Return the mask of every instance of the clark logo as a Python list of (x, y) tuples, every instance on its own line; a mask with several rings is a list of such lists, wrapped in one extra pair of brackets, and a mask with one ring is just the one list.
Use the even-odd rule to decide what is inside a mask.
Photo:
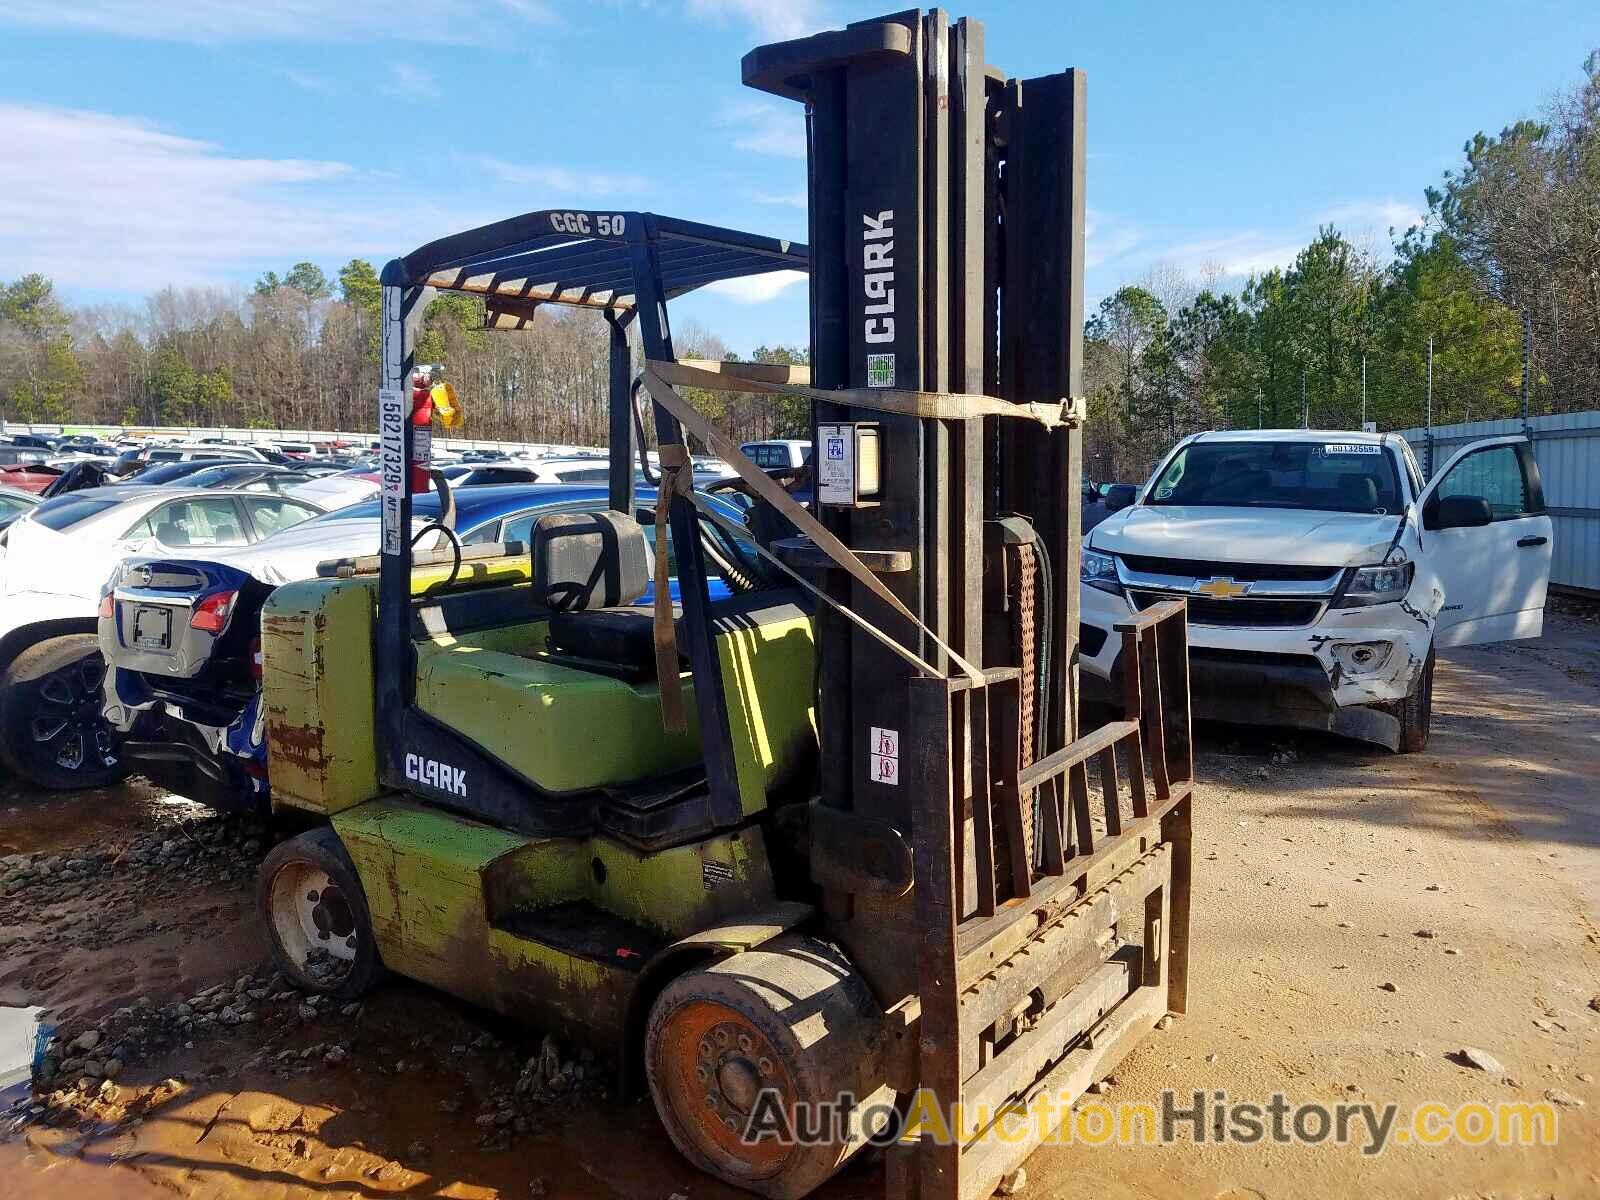
[(883, 210), (875, 216), (864, 214), (863, 284), (865, 293), (865, 341), (872, 344), (892, 343), (895, 339), (894, 242), (894, 210)]
[(419, 756), (408, 752), (405, 757), (405, 772), (406, 778), (464, 798), (468, 795), (464, 768), (455, 767), (445, 763)]

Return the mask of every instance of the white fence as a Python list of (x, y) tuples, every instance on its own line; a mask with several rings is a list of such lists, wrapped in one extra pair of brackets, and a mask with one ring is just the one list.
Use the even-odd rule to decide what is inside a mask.
[(1398, 432), (1410, 443), (1430, 477), (1457, 450), (1473, 440), (1504, 434), (1528, 433), (1542, 477), (1546, 505), (1554, 523), (1551, 583), (1600, 593), (1600, 411), (1592, 410), (1519, 419), (1474, 422)]
[[(69, 434), (85, 433), (109, 440), (130, 436), (182, 441), (221, 437), (241, 443), (268, 445), (280, 442), (339, 441), (364, 449), (376, 443), (377, 435), (369, 431), (358, 432), (302, 429), (277, 429), (210, 427), (173, 427), (65, 424), (61, 425), (0, 422), (0, 435), (26, 433)], [(529, 453), (542, 454), (553, 452), (558, 454), (597, 449), (575, 445), (502, 441), (451, 437), (435, 432), (435, 444), (442, 450), (491, 449), (513, 454)]]

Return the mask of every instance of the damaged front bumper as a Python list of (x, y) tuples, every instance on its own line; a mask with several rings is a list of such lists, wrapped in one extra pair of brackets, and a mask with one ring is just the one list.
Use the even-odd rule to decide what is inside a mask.
[[(1326, 608), (1314, 624), (1297, 628), (1247, 628), (1191, 623), (1188, 630), (1193, 711), (1195, 716), (1234, 722), (1322, 730), (1398, 749), (1400, 733), (1398, 709), (1417, 684), (1432, 644), (1434, 616), (1408, 599), (1397, 602), (1354, 608)], [(1127, 598), (1086, 587), (1082, 589), (1082, 677), (1086, 695), (1114, 701), (1120, 697), (1120, 638), (1113, 626), (1133, 613)]]

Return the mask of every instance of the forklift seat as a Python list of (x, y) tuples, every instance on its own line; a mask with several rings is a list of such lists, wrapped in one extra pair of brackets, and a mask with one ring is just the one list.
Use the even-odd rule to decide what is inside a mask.
[(541, 600), (552, 612), (548, 628), (548, 644), (553, 653), (614, 668), (619, 677), (636, 682), (656, 677), (652, 617), (648, 611), (628, 606), (637, 604), (650, 584), (648, 543), (642, 528), (632, 517), (609, 511), (547, 514), (539, 519), (533, 530), (533, 575)]
[(571, 613), (623, 607), (637, 603), (650, 585), (648, 542), (642, 528), (632, 517), (610, 510), (593, 512), (544, 514), (533, 527), (532, 570), (534, 584), (541, 602), (554, 613)]

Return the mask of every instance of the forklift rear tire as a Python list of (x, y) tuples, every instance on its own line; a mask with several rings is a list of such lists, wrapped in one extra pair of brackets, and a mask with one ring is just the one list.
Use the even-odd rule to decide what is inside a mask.
[(1400, 722), (1399, 752), (1403, 754), (1416, 753), (1426, 749), (1430, 734), (1435, 664), (1435, 655), (1431, 644), (1423, 669), (1412, 692), (1397, 708)]
[(258, 881), (257, 900), (277, 967), (296, 987), (342, 999), (354, 999), (368, 992), (385, 974), (360, 880), (336, 832), (325, 826), (280, 843), (263, 861)]
[[(666, 986), (650, 1012), (645, 1039), (646, 1070), (653, 1102), (672, 1140), (684, 1157), (705, 1173), (773, 1200), (799, 1200), (825, 1181), (890, 1120), (895, 1094), (882, 1082), (883, 1014), (864, 982), (836, 948), (807, 936), (788, 935), (679, 977)], [(823, 1106), (848, 1093), (857, 1101), (845, 1119), (846, 1140), (803, 1145), (791, 1139), (747, 1140), (746, 1131), (795, 1121), (796, 1105)]]

